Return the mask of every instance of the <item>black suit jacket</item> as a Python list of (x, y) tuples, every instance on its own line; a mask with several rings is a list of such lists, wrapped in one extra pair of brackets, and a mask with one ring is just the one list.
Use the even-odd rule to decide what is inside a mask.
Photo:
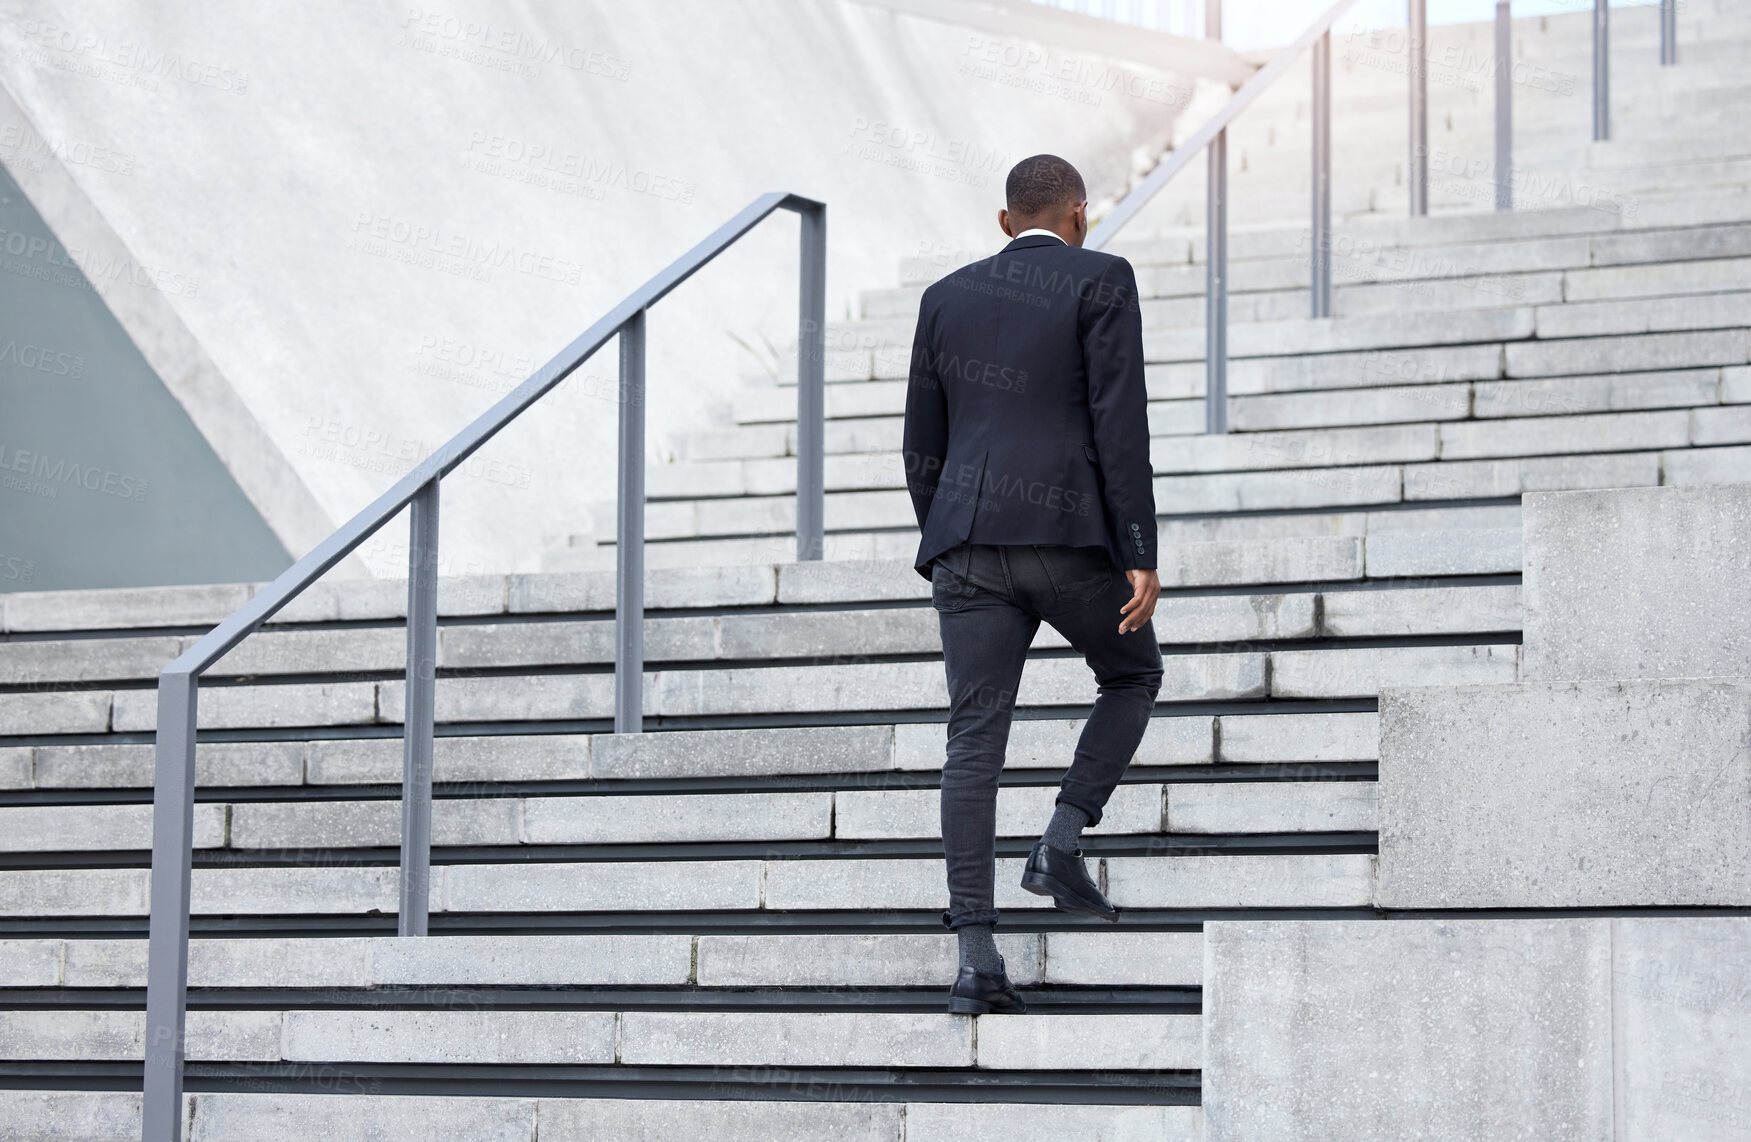
[(1013, 240), (997, 255), (964, 267), (930, 286), (923, 295), (911, 355), (903, 446), (908, 485), (922, 534), (914, 568), (928, 578), (933, 559), (959, 542), (1104, 546), (1120, 568), (1155, 568), (1157, 549), (1139, 300), (1133, 269), (1124, 258), (1068, 245), (1054, 236), (1031, 235)]

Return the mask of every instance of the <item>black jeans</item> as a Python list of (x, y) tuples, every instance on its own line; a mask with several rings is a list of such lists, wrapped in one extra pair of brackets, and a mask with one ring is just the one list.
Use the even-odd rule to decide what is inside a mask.
[(1042, 619), (1058, 630), (1087, 661), (1099, 691), (1055, 800), (1077, 806), (1095, 823), (1141, 741), (1162, 681), (1162, 659), (1152, 625), (1119, 635), (1120, 609), (1133, 593), (1129, 582), (1102, 548), (963, 544), (937, 557), (932, 568), (932, 602), (939, 615), (950, 705), (946, 756), (941, 777), (941, 821), (950, 903), (943, 922), (951, 929), (970, 924), (994, 924), (995, 802), (1018, 686), (1029, 647)]

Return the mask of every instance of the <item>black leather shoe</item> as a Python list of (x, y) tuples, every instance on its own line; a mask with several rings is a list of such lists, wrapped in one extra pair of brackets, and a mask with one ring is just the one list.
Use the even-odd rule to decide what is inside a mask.
[(1002, 966), (996, 973), (981, 973), (970, 967), (963, 967), (949, 993), (948, 1011), (952, 1013), (977, 1014), (1023, 1014), (1028, 1009), (1017, 991), (1007, 978), (1006, 969)]
[(1053, 896), (1058, 908), (1070, 912), (1097, 916), (1116, 923), (1119, 912), (1103, 895), (1088, 871), (1080, 849), (1072, 853), (1047, 845), (1043, 840), (1035, 843), (1025, 866), (1021, 884), (1023, 888), (1036, 894)]

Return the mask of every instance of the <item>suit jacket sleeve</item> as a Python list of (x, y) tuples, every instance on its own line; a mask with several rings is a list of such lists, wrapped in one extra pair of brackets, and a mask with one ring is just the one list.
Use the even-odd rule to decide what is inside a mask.
[(927, 296), (922, 302), (912, 345), (903, 432), (902, 455), (908, 486), (919, 528), (923, 530), (935, 496), (947, 449), (948, 427), (946, 395), (934, 365), (936, 356), (931, 347), (931, 306)]
[(1157, 538), (1139, 297), (1132, 267), (1122, 258), (1113, 259), (1084, 296), (1081, 322), (1084, 365), (1088, 383), (1090, 414), (1107, 515), (1123, 569), (1157, 568)]

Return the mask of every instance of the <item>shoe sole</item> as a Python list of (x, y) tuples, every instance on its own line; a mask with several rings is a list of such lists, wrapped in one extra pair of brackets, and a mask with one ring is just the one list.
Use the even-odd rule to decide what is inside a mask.
[(1020, 1014), (1027, 1012), (1025, 1005), (999, 1010), (994, 1009), (993, 1005), (984, 1001), (956, 996), (950, 996), (947, 1010), (951, 1013), (980, 1015), (992, 1013), (1009, 1014), (1009, 1013)]
[(1054, 886), (1063, 887), (1056, 879), (1037, 872), (1025, 872), (1020, 885), (1033, 894), (1052, 897), (1058, 909), (1073, 913), (1094, 916), (1116, 923), (1118, 918), (1117, 908), (1108, 911), (1086, 905), (1072, 898), (1068, 898), (1054, 891)]

